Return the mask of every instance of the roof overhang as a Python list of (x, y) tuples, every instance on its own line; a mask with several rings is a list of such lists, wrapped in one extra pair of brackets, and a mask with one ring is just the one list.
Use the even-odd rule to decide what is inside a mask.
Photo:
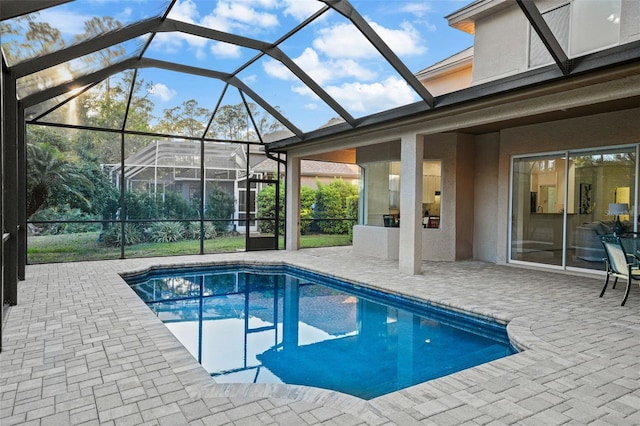
[(450, 14), (445, 17), (449, 22), (449, 26), (470, 34), (475, 34), (475, 23), (477, 19), (487, 16), (514, 4), (512, 0), (477, 0)]

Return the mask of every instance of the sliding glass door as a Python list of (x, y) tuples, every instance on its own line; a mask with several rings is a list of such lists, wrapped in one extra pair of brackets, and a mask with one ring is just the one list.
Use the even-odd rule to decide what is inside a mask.
[(565, 201), (565, 188), (566, 162), (563, 155), (550, 155), (542, 157), (515, 159), (513, 166), (513, 215), (511, 249), (511, 259), (553, 265), (562, 265), (563, 249), (563, 224)]
[[(571, 151), (559, 154), (514, 158), (512, 170), (512, 213), (510, 257), (511, 261), (523, 261), (565, 267), (573, 267), (591, 269), (603, 269), (604, 254), (598, 235), (612, 233), (618, 218), (623, 232), (637, 229), (634, 213), (637, 209), (636, 202), (636, 146), (629, 147), (600, 149), (585, 151)], [(612, 215), (615, 209), (624, 213)]]

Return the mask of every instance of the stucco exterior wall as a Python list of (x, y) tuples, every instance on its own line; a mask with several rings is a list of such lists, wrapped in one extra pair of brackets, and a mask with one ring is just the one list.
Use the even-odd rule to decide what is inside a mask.
[(473, 256), (473, 233), (475, 209), (474, 197), (475, 191), (474, 183), (475, 177), (475, 136), (466, 134), (457, 134), (456, 160), (455, 164), (456, 170), (456, 182), (455, 186), (456, 196), (455, 206), (456, 212), (455, 238), (456, 244), (456, 249), (455, 260), (471, 259)]
[(473, 254), (474, 259), (492, 262), (496, 262), (497, 256), (498, 204), (499, 155), (500, 141), (499, 132), (476, 136), (475, 157), (474, 201)]
[(527, 69), (528, 21), (514, 1), (512, 6), (478, 19), (475, 26), (474, 56), (473, 71), (473, 85), (479, 84), (525, 71)]
[(449, 93), (469, 87), (472, 81), (472, 68), (470, 64), (469, 66), (455, 71), (446, 73), (435, 78), (431, 78), (427, 80), (421, 80), (422, 83), (433, 96), (438, 96), (447, 93)]
[(622, 0), (621, 21), (621, 32), (620, 37), (622, 43), (630, 42), (636, 40), (640, 40), (640, 3), (636, 0)]
[(524, 155), (573, 149), (600, 147), (640, 143), (640, 107), (616, 112), (599, 114), (577, 118), (506, 129), (500, 131), (499, 168), (498, 177), (497, 218), (499, 226), (497, 232), (496, 263), (506, 263), (508, 251), (509, 197), (509, 189), (511, 158), (515, 155)]
[(400, 142), (398, 140), (389, 142), (365, 146), (359, 147), (356, 150), (356, 163), (359, 164), (382, 161), (400, 161)]

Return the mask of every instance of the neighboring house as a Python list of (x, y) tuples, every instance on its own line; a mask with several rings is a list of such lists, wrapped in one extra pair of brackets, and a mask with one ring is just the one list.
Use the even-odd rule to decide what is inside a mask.
[[(125, 159), (124, 183), (127, 191), (135, 190), (144, 191), (163, 197), (167, 191), (179, 193), (185, 200), (190, 201), (200, 198), (202, 191), (200, 178), (201, 174), (201, 145), (190, 141), (178, 140), (156, 140)], [(274, 161), (271, 170), (263, 166), (260, 171), (253, 170), (255, 166), (264, 161), (265, 155), (252, 145), (250, 156), (247, 155), (247, 145), (209, 142), (204, 144), (204, 167), (205, 171), (204, 188), (205, 194), (209, 194), (209, 189), (215, 185), (233, 196), (235, 201), (235, 210), (234, 217), (238, 231), (244, 230), (244, 220), (246, 216), (246, 192), (247, 170), (249, 178), (256, 180), (266, 178), (277, 169)], [(119, 187), (121, 168), (119, 164), (109, 166), (109, 173), (115, 186)], [(254, 219), (257, 209), (255, 195), (250, 198), (252, 204), (249, 209), (249, 213)], [(263, 185), (253, 181), (250, 186), (253, 193), (257, 192)], [(256, 223), (252, 222), (251, 229), (256, 230)], [(207, 209), (207, 196), (203, 209)], [(250, 161), (247, 169), (247, 157)]]
[[(179, 140), (156, 140), (125, 159), (124, 181), (126, 191), (136, 190), (148, 192), (161, 197), (169, 191), (178, 193), (187, 201), (199, 199), (202, 191), (200, 179), (201, 173), (201, 144), (189, 141)], [(204, 144), (205, 167), (204, 193), (208, 194), (211, 187), (215, 185), (233, 196), (236, 204), (234, 218), (237, 222), (236, 228), (239, 232), (244, 230), (244, 222), (247, 213), (246, 190), (247, 171), (249, 178), (253, 180), (250, 184), (249, 213), (251, 219), (255, 219), (257, 212), (257, 193), (267, 184), (259, 180), (272, 179), (278, 170), (276, 161), (265, 156), (263, 149), (255, 145), (250, 145), (251, 153), (247, 156), (247, 145), (209, 142)], [(326, 184), (337, 178), (356, 185), (359, 177), (359, 166), (352, 164), (305, 160), (302, 166), (302, 184), (317, 190), (317, 181)], [(121, 178), (121, 164), (106, 166), (115, 186), (119, 189)], [(250, 229), (257, 232), (257, 223), (252, 220)], [(205, 212), (207, 208), (207, 197), (205, 197)], [(247, 169), (247, 158), (251, 159)]]
[[(640, 144), (640, 2), (628, 0), (581, 1), (577, 0), (554, 0), (534, 2), (554, 36), (543, 33), (545, 40), (555, 39), (560, 48), (552, 45), (555, 61), (517, 2), (509, 0), (478, 0), (447, 16), (450, 26), (475, 35), (474, 46), (417, 73), (417, 77), (435, 97), (433, 107), (392, 116), (345, 134), (321, 134), (301, 140), (291, 139), (270, 144), (268, 150), (288, 153), (287, 248), (298, 248), (296, 194), (301, 161), (328, 157), (350, 159), (363, 168), (360, 222), (354, 229), (353, 252), (390, 259), (398, 259), (401, 271), (420, 274), (422, 260), (475, 259), (498, 263), (515, 263), (567, 270), (603, 270), (597, 233), (610, 231), (614, 218), (611, 204), (621, 205), (626, 213), (619, 217), (629, 230), (637, 230), (638, 202), (638, 163)], [(399, 221), (399, 227), (384, 227), (386, 214)], [(439, 219), (428, 226), (433, 215)]]
[[(327, 184), (336, 179), (342, 179), (345, 183), (350, 183), (357, 186), (359, 181), (359, 167), (354, 164), (309, 160), (302, 160), (301, 165), (300, 182), (302, 186), (307, 186), (313, 189), (317, 189), (317, 183)], [(253, 170), (267, 175), (276, 169), (275, 161), (271, 159), (265, 159), (254, 167)]]

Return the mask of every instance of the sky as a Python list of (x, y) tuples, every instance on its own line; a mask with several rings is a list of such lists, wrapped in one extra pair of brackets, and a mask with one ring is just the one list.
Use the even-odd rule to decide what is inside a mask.
[[(420, 100), (416, 94), (347, 19), (332, 9), (282, 43), (280, 48), (353, 116), (357, 118)], [(468, 4), (472, 0), (352, 0), (352, 4), (407, 66), (414, 73), (472, 45), (474, 37), (449, 27), (444, 17)], [(273, 43), (325, 4), (315, 0), (178, 0), (169, 14), (169, 18)], [(302, 131), (309, 131), (321, 126), (339, 115), (321, 100), (280, 62), (268, 56), (264, 56), (237, 74), (239, 78), (267, 102), (278, 107), (287, 118)], [(254, 50), (185, 34), (173, 33), (159, 33), (147, 49), (146, 57), (229, 73), (260, 53)], [(113, 16), (125, 25), (162, 13), (168, 3), (164, 0), (78, 0), (40, 12), (39, 18), (60, 29), (65, 39), (70, 40), (83, 31), (84, 22), (95, 16)], [(201, 77), (187, 76), (159, 69), (147, 68), (139, 70), (139, 76), (151, 85), (150, 93), (160, 116), (162, 110), (174, 107), (189, 99), (196, 99), (200, 105), (212, 110), (218, 102), (224, 87), (223, 82)], [(242, 101), (236, 89), (227, 91), (223, 103), (237, 104)], [(145, 40), (136, 40), (122, 47), (132, 54)]]

